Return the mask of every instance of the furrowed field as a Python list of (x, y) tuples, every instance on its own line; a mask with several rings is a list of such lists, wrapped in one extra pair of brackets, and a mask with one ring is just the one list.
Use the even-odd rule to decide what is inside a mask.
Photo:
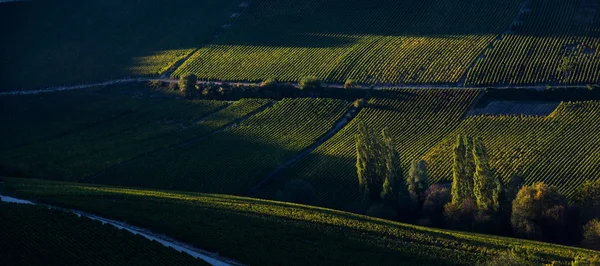
[(158, 233), (164, 233), (202, 248), (242, 262), (260, 265), (329, 265), (333, 264), (356, 265), (377, 261), (379, 265), (397, 265), (399, 260), (405, 265), (472, 265), (516, 248), (531, 255), (530, 259), (538, 263), (548, 263), (552, 261), (570, 262), (577, 256), (592, 256), (600, 254), (594, 251), (524, 240), (427, 228), (321, 208), (225, 195), (170, 192), (130, 189), (18, 179), (5, 179), (5, 192), (46, 203), (71, 208), (75, 208), (114, 219), (125, 220), (132, 224), (148, 228)]
[(419, 158), (433, 145), (450, 133), (460, 123), (460, 119), (479, 94), (480, 90), (468, 90), (405, 89), (378, 91), (371, 99), (368, 104), (351, 123), (305, 158), (285, 171), (282, 175), (282, 181), (272, 186), (261, 193), (261, 197), (273, 198), (277, 190), (283, 186), (286, 181), (293, 179), (304, 179), (313, 185), (316, 191), (318, 204), (323, 206), (346, 209), (353, 209), (348, 204), (353, 203), (359, 199), (358, 180), (355, 166), (356, 162), (355, 137), (357, 133), (357, 122), (362, 121), (375, 130), (379, 134), (384, 127), (388, 127), (395, 139), (398, 151), (403, 161), (401, 162), (406, 171), (411, 161)]
[(46, 207), (5, 203), (0, 202), (0, 261), (5, 265), (132, 265), (209, 265), (190, 256), (165, 247), (158, 243), (106, 224), (59, 210), (51, 210)]
[[(0, 152), (0, 167), (4, 174), (20, 176), (75, 181), (91, 176), (112, 166), (158, 150), (167, 148), (193, 140), (209, 134), (245, 116), (267, 104), (267, 100), (244, 99), (232, 104), (221, 101), (193, 100), (179, 100), (152, 93), (141, 87), (138, 94), (130, 92), (137, 87), (124, 86), (97, 90), (75, 91), (27, 96), (2, 96), (0, 100), (7, 104), (9, 112), (6, 123), (11, 126), (3, 133), (18, 140), (16, 145), (9, 138), (3, 138), (2, 147), (7, 147)], [(90, 99), (100, 98), (99, 102), (83, 107), (83, 114), (69, 111), (91, 101)], [(37, 108), (36, 112), (22, 106), (21, 98)]]
[(311, 145), (322, 135), (333, 128), (335, 122), (345, 114), (350, 104), (344, 100), (299, 98), (301, 99), (285, 99), (237, 125), (194, 143), (151, 155), (108, 171), (104, 174), (90, 180), (96, 183), (206, 192), (240, 194), (250, 189), (277, 167)]
[(478, 61), (472, 70), (468, 73), (467, 85), (489, 85), (558, 84), (577, 84), (596, 83), (600, 82), (600, 19), (597, 11), (598, 5), (597, 1), (583, 0), (566, 1), (556, 0), (529, 0), (522, 11), (522, 18), (511, 26), (512, 30), (501, 36), (503, 40), (495, 41), (491, 50), (487, 51), (484, 58)]
[(258, 81), (268, 78), (275, 78), (281, 81), (297, 81), (301, 76), (313, 75), (329, 82), (343, 82), (347, 79), (353, 79), (361, 83), (431, 83), (442, 84), (458, 82), (478, 55), (496, 36), (504, 31), (518, 11), (521, 1), (480, 1), (470, 0), (458, 2), (433, 0), (429, 1), (410, 0), (406, 1), (381, 0), (369, 1), (330, 1), (322, 0), (302, 1), (298, 0), (286, 1), (253, 1), (244, 14), (221, 38), (200, 49), (172, 75), (176, 77), (188, 72), (193, 72), (203, 79), (217, 79), (239, 81)]
[(570, 196), (587, 180), (597, 180), (600, 176), (600, 102), (594, 101), (585, 102), (562, 102), (553, 113), (548, 116), (479, 116), (467, 118), (450, 134), (423, 157), (430, 165), (430, 177), (433, 182), (451, 181), (452, 147), (456, 140), (456, 134), (466, 134), (482, 137), (488, 149), (492, 165), (506, 181), (514, 174), (522, 175), (528, 185), (538, 181), (542, 181), (547, 184), (555, 186), (565, 195)]
[(171, 1), (159, 0), (130, 1), (100, 0), (79, 1), (75, 0), (54, 0), (52, 1), (27, 1), (4, 3), (0, 9), (0, 31), (4, 35), (0, 39), (0, 51), (2, 80), (0, 91), (7, 90), (47, 87), (57, 85), (95, 82), (131, 76), (156, 75), (166, 70), (178, 60), (198, 47), (213, 39), (213, 35), (220, 30), (222, 24), (229, 23), (231, 14), (239, 11), (239, 1), (229, 0), (206, 0), (200, 1), (178, 0)]

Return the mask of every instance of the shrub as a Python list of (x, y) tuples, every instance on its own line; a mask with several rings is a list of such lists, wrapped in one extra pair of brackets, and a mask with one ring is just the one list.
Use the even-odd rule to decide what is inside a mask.
[(424, 195), (425, 199), (421, 211), (421, 216), (429, 220), (429, 221), (433, 226), (442, 227), (444, 224), (444, 206), (451, 201), (451, 194), (450, 189), (438, 184), (434, 184), (427, 189)]
[(596, 250), (600, 250), (600, 220), (596, 219), (589, 221), (584, 227), (583, 230), (583, 239), (581, 243), (582, 247)]
[(582, 222), (584, 223), (588, 221), (596, 218), (600, 218), (600, 180), (595, 181), (588, 181), (583, 184), (577, 193), (576, 201), (582, 209)]
[(353, 106), (356, 108), (361, 108), (365, 106), (366, 105), (366, 101), (365, 100), (361, 98), (362, 99), (358, 99), (353, 102)]
[(179, 87), (182, 92), (187, 96), (185, 97), (191, 97), (195, 95), (197, 91), (196, 86), (197, 80), (197, 76), (191, 73), (188, 73), (181, 76), (179, 82)]
[(315, 77), (311, 76), (309, 77), (305, 77), (301, 79), (300, 78), (299, 85), (300, 89), (306, 91), (311, 91), (318, 90), (322, 88), (322, 84), (320, 79), (319, 79)]
[(260, 83), (260, 88), (273, 89), (277, 87), (278, 86), (278, 82), (274, 79), (267, 79)]
[(316, 194), (311, 184), (303, 180), (295, 179), (287, 182), (282, 191), (277, 192), (276, 198), (281, 201), (290, 202), (301, 204), (310, 205), (314, 205), (316, 202)]
[(518, 193), (516, 198), (513, 202), (512, 210), (511, 223), (514, 231), (516, 235), (521, 237), (539, 240), (545, 240), (556, 241), (564, 230), (566, 202), (565, 198), (554, 188), (539, 182), (529, 186), (523, 186)]
[(444, 208), (444, 216), (447, 224), (449, 228), (468, 231), (473, 229), (473, 225), (477, 214), (477, 207), (475, 201), (471, 199), (467, 199), (460, 203), (455, 203), (451, 202), (447, 204)]
[(344, 84), (343, 88), (346, 89), (360, 88), (360, 86), (356, 84), (354, 80), (350, 79), (348, 79)]

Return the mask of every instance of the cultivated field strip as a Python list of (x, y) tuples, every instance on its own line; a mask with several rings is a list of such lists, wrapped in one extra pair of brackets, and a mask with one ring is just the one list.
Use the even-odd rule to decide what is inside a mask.
[(275, 78), (281, 81), (296, 81), (303, 76), (314, 75), (328, 82), (342, 83), (347, 79), (354, 79), (360, 83), (383, 84), (387, 83), (398, 84), (456, 84), (477, 56), (500, 34), (505, 30), (517, 13), (521, 4), (521, 0), (501, 1), (481, 1), (469, 0), (460, 2), (436, 1), (419, 1), (413, 0), (401, 2), (389, 0), (364, 1), (320, 0), (304, 1), (294, 0), (290, 1), (256, 1), (248, 9), (243, 17), (226, 33), (216, 41), (200, 49), (174, 73), (173, 78), (192, 71), (204, 80), (258, 81), (268, 78)]
[(149, 229), (158, 233), (163, 233), (202, 249), (211, 251), (243, 263), (262, 265), (317, 265), (326, 260), (328, 264), (349, 265), (353, 264), (364, 265), (377, 261), (379, 265), (398, 265), (399, 260), (405, 265), (475, 265), (506, 252), (516, 246), (529, 252), (539, 264), (549, 263), (553, 260), (570, 263), (576, 256), (597, 256), (596, 251), (518, 239), (421, 227), (334, 210), (294, 204), (225, 195), (143, 190), (19, 179), (5, 179), (5, 189), (16, 196), (58, 206), (80, 210), (102, 216), (126, 221), (131, 224)]
[(90, 181), (95, 183), (193, 191), (236, 194), (245, 192), (264, 178), (275, 168), (315, 142), (319, 137), (328, 132), (347, 110), (351, 104), (343, 100), (299, 98), (301, 99), (285, 99), (235, 126), (196, 142), (181, 147), (160, 152), (111, 170)]
[[(32, 126), (21, 122), (10, 128), (3, 134), (16, 135), (24, 133), (28, 141), (14, 147), (7, 143), (0, 153), (0, 168), (3, 174), (8, 175), (66, 180), (79, 180), (96, 174), (112, 166), (124, 163), (152, 152), (165, 149), (200, 138), (216, 131), (258, 109), (271, 101), (260, 99), (244, 99), (230, 104), (226, 102), (201, 100), (192, 101), (167, 98), (157, 98), (145, 96), (135, 97), (113, 93), (109, 90), (98, 92), (61, 92), (61, 100), (49, 94), (41, 96), (26, 96), (26, 100), (33, 106), (40, 102), (38, 113), (34, 113), (18, 108), (10, 109), (11, 114), (26, 121), (39, 120), (40, 113), (49, 112), (53, 120), (47, 121), (42, 119), (40, 125), (34, 124), (35, 131), (31, 130)], [(90, 109), (92, 121), (79, 122), (80, 114), (65, 112), (72, 102), (76, 108), (81, 103), (88, 103), (89, 98), (96, 98), (105, 99), (104, 94), (113, 96), (88, 106), (99, 111), (97, 115)], [(63, 105), (54, 106), (47, 104), (46, 100), (53, 100)], [(60, 130), (54, 133), (55, 123)], [(52, 134), (44, 132), (49, 127)], [(86, 108), (81, 109), (87, 112)]]
[(481, 91), (473, 89), (458, 90), (454, 89), (437, 89), (433, 90), (423, 89), (404, 89), (402, 90), (386, 90), (378, 91), (350, 124), (302, 160), (282, 173), (282, 180), (266, 189), (258, 196), (266, 198), (273, 198), (278, 190), (288, 181), (294, 179), (303, 179), (312, 184), (316, 191), (319, 205), (341, 209), (348, 208), (348, 204), (353, 202), (359, 198), (358, 179), (356, 174), (355, 139), (357, 123), (363, 121), (378, 134), (385, 126), (389, 128), (396, 142), (405, 171), (411, 160), (419, 159), (433, 145), (442, 139), (459, 124), (461, 118)]
[(39, 206), (5, 203), (0, 202), (0, 257), (3, 265), (168, 265), (209, 265), (190, 256), (165, 247), (156, 242), (150, 241), (131, 233), (85, 217), (79, 217), (75, 214)]
[(595, 180), (600, 178), (600, 162), (597, 158), (600, 144), (600, 102), (591, 101), (587, 102), (562, 102), (553, 113), (546, 117), (524, 116), (478, 116), (465, 119), (455, 131), (450, 134), (423, 157), (430, 165), (431, 182), (451, 181), (452, 146), (458, 134), (466, 134), (482, 137), (490, 156), (491, 166), (495, 168), (506, 182), (513, 173), (523, 175), (527, 184), (539, 181), (558, 187), (560, 191), (570, 197), (585, 180)]
[(494, 42), (493, 48), (488, 51), (483, 59), (478, 61), (468, 74), (466, 86), (504, 85), (561, 84), (587, 84), (600, 82), (600, 20), (597, 15), (598, 5), (597, 1), (585, 0), (564, 1), (558, 0), (531, 0), (529, 4), (524, 11), (523, 20), (513, 25), (512, 33), (504, 34), (501, 39)]

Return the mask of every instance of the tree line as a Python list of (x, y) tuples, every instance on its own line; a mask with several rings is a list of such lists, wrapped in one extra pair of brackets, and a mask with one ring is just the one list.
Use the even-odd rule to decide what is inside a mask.
[(594, 182), (589, 181), (580, 188), (576, 198), (570, 201), (555, 188), (540, 182), (529, 185), (523, 185), (523, 178), (516, 174), (508, 178), (508, 183), (504, 184), (503, 179), (490, 165), (490, 160), (483, 140), (478, 137), (458, 136), (453, 151), (452, 185), (428, 184), (427, 163), (421, 160), (413, 161), (407, 175), (405, 176), (395, 144), (388, 128), (383, 129), (380, 137), (363, 123), (359, 123), (356, 139), (356, 163), (362, 211), (367, 215), (436, 227), (517, 237), (571, 245), (577, 245), (600, 250), (600, 180)]

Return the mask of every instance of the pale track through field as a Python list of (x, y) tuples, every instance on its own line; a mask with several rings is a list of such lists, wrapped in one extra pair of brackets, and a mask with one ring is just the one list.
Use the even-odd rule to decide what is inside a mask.
[(26, 204), (43, 206), (48, 208), (72, 213), (80, 217), (83, 216), (100, 222), (104, 224), (109, 224), (119, 229), (128, 231), (135, 235), (139, 235), (151, 241), (155, 241), (166, 247), (171, 248), (177, 251), (185, 253), (195, 258), (200, 259), (214, 266), (224, 266), (243, 265), (231, 259), (222, 257), (215, 253), (196, 248), (191, 245), (184, 243), (164, 235), (158, 234), (146, 229), (130, 225), (126, 223), (102, 217), (82, 211), (44, 204), (38, 204), (28, 200), (20, 199), (2, 195), (0, 195), (0, 202), (4, 202), (16, 204)]

